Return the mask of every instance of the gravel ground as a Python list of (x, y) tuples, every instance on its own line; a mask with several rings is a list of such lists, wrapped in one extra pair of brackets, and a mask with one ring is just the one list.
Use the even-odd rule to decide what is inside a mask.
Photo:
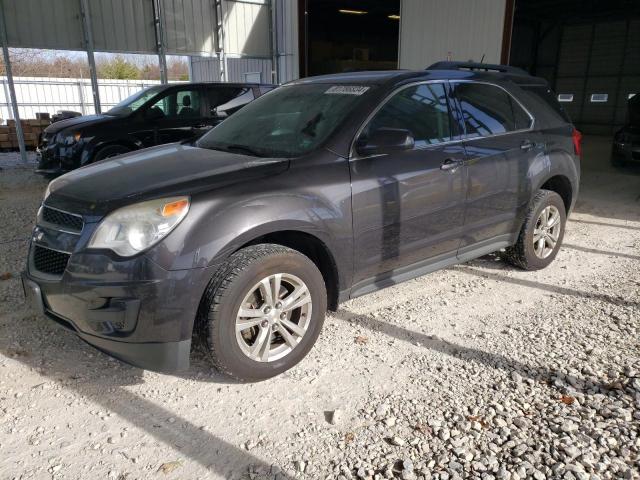
[(281, 377), (255, 384), (234, 384), (211, 371), (200, 352), (194, 352), (192, 370), (181, 376), (161, 375), (129, 367), (102, 354), (25, 308), (17, 275), (24, 265), (26, 242), (45, 183), (22, 167), (5, 167), (0, 173), (0, 198), (4, 228), (0, 232), (0, 273), (9, 272), (0, 281), (0, 478), (109, 479), (167, 478), (334, 479), (402, 478), (407, 479), (571, 479), (640, 478), (640, 169), (609, 170), (607, 139), (587, 138), (581, 198), (567, 226), (564, 246), (553, 265), (540, 272), (520, 272), (491, 255), (343, 304), (338, 312), (329, 316), (317, 345), (303, 362)]

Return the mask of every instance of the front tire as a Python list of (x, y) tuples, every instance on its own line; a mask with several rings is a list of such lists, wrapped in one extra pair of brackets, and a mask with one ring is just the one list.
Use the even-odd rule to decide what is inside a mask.
[(93, 161), (94, 162), (100, 161), (105, 159), (110, 158), (127, 153), (131, 151), (130, 149), (122, 145), (108, 145), (101, 148), (95, 155)]
[(315, 342), (322, 328), (327, 307), (326, 289), (322, 275), (314, 263), (307, 257), (295, 250), (275, 244), (259, 244), (242, 249), (235, 253), (221, 266), (212, 279), (204, 295), (199, 316), (201, 334), (205, 347), (216, 369), (240, 381), (255, 381), (267, 379), (290, 369), (306, 356)]
[(546, 267), (555, 259), (563, 240), (566, 221), (566, 212), (563, 200), (557, 193), (547, 190), (538, 190), (530, 206), (516, 244), (506, 249), (504, 256), (506, 260), (516, 266), (525, 270), (538, 270)]

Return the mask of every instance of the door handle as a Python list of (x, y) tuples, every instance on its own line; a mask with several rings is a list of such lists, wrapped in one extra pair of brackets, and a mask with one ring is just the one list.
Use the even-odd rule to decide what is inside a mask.
[(447, 159), (441, 164), (440, 169), (444, 171), (453, 171), (459, 167), (463, 164), (463, 161), (458, 159), (449, 159), (451, 158)]
[(521, 150), (526, 151), (528, 151), (534, 148), (535, 147), (535, 143), (530, 141), (531, 140), (523, 140), (520, 146)]

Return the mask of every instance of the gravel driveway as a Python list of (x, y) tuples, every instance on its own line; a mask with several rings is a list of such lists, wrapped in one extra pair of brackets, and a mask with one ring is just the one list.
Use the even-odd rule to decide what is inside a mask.
[(201, 354), (194, 352), (192, 370), (178, 377), (143, 371), (108, 358), (24, 306), (18, 273), (23, 268), (28, 236), (46, 183), (25, 169), (10, 166), (0, 171), (0, 200), (4, 228), (0, 229), (0, 397), (0, 479), (156, 479), (248, 478), (253, 479), (397, 478), (410, 479), (558, 479), (640, 478), (640, 169), (610, 170), (607, 139), (587, 137), (581, 197), (567, 227), (564, 246), (553, 265), (541, 272), (519, 272), (492, 255), (342, 304), (338, 312), (329, 316), (317, 345), (302, 363), (278, 378), (255, 384), (234, 384), (212, 372)]

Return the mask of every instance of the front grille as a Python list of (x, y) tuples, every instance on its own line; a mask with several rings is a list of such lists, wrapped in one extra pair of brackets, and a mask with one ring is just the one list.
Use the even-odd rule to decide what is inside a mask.
[(33, 259), (35, 269), (43, 273), (54, 275), (62, 275), (66, 268), (70, 255), (66, 253), (60, 252), (36, 245), (34, 246)]
[(45, 206), (43, 206), (42, 216), (43, 220), (51, 224), (76, 232), (81, 232), (83, 227), (83, 221), (82, 217)]

